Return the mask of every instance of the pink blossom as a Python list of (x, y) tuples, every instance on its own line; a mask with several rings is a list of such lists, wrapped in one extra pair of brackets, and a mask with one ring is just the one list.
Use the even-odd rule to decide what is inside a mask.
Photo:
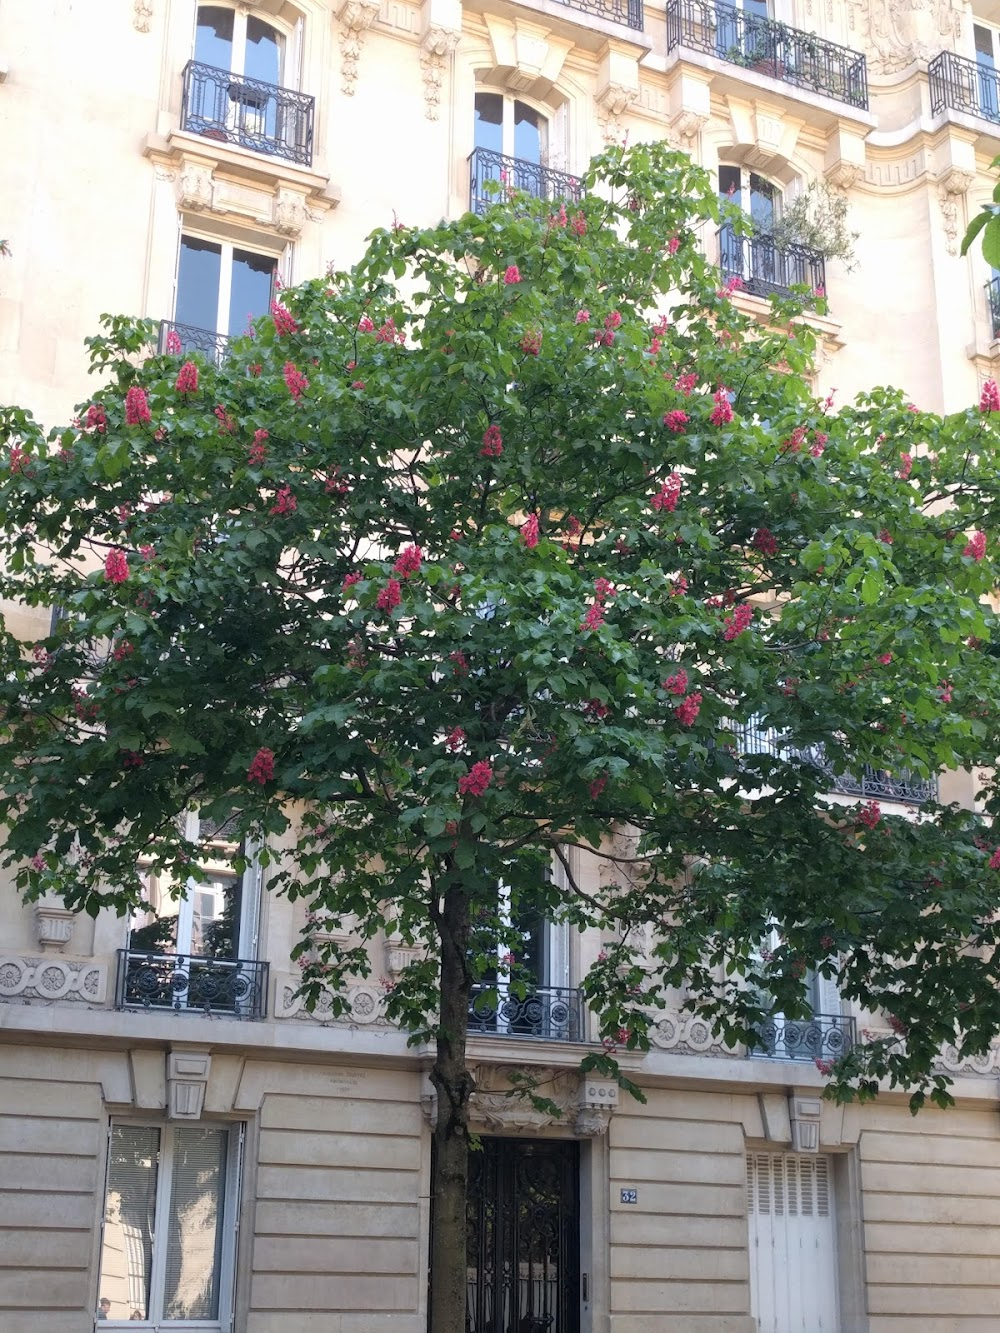
[(351, 389), (359, 392), (365, 390), (365, 381), (357, 380), (351, 383), (350, 387)]
[(327, 474), (325, 481), (324, 490), (324, 494), (334, 494), (342, 496), (349, 494), (351, 489), (349, 483), (340, 476), (340, 467), (335, 467), (331, 472)]
[(777, 555), (779, 548), (779, 543), (769, 528), (762, 526), (753, 534), (751, 545), (762, 554), (769, 557)]
[(911, 454), (907, 452), (901, 452), (900, 456), (901, 464), (898, 470), (897, 474), (899, 478), (904, 481), (908, 479), (911, 473), (913, 463), (913, 459)]
[(166, 353), (172, 355), (177, 355), (181, 353), (183, 348), (182, 340), (176, 331), (172, 329), (168, 331), (166, 339)]
[(741, 603), (724, 617), (724, 628), (723, 637), (725, 641), (731, 641), (749, 628), (753, 618), (753, 608), (747, 603)]
[(681, 574), (677, 574), (673, 581), (670, 593), (671, 598), (687, 594), (689, 583), (685, 575)]
[(980, 530), (976, 530), (969, 541), (963, 549), (963, 555), (979, 562), (985, 557), (987, 540), (985, 532)]
[(673, 709), (674, 716), (682, 726), (691, 726), (696, 721), (702, 701), (702, 693), (692, 693)]
[(587, 632), (596, 630), (603, 624), (605, 619), (604, 610), (601, 602), (595, 600), (588, 608), (584, 618), (579, 627), (581, 632)]
[(449, 654), (449, 659), (453, 664), (454, 672), (456, 676), (464, 676), (468, 674), (469, 668), (468, 662), (464, 653), (459, 650), (456, 650)]
[(893, 660), (893, 655), (891, 652), (887, 652), (880, 655), (877, 660), (880, 665), (889, 665)]
[(527, 355), (538, 356), (542, 345), (542, 333), (536, 330), (524, 333), (520, 341), (520, 347), (523, 353)]
[(833, 1072), (834, 1066), (833, 1061), (817, 1057), (814, 1061), (815, 1066), (822, 1076), (828, 1076)]
[(608, 775), (605, 773), (599, 775), (590, 782), (588, 788), (590, 799), (596, 801), (602, 794), (608, 782)]
[(520, 283), (521, 276), (517, 265), (509, 265), (505, 271), (503, 280), (505, 285), (514, 285)]
[(732, 406), (729, 400), (729, 390), (724, 386), (719, 386), (714, 395), (715, 406), (710, 416), (711, 424), (718, 426), (730, 423), (733, 419), (733, 413)]
[(539, 537), (539, 520), (537, 514), (531, 514), (520, 528), (521, 537), (526, 547), (533, 548), (538, 545)]
[(391, 343), (398, 342), (404, 342), (406, 336), (404, 332), (398, 330), (392, 317), (388, 317), (376, 333), (376, 342)]
[(294, 513), (297, 508), (297, 500), (289, 485), (287, 485), (277, 491), (276, 501), (269, 511), (271, 515), (283, 515)]
[(419, 546), (412, 544), (404, 548), (397, 558), (393, 566), (394, 572), (401, 574), (404, 578), (408, 578), (410, 574), (419, 572), (422, 562), (422, 551)]
[(995, 411), (1000, 411), (1000, 391), (995, 380), (989, 379), (983, 384), (981, 394), (979, 409), (981, 413), (989, 413)]
[(585, 709), (586, 715), (597, 718), (599, 720), (603, 720), (610, 714), (610, 709), (601, 701), (597, 699), (589, 699), (586, 704)]
[(214, 414), (219, 422), (219, 434), (224, 435), (233, 435), (236, 431), (236, 422), (223, 406), (217, 405), (214, 410)]
[(665, 691), (673, 695), (682, 696), (687, 692), (688, 684), (688, 676), (686, 671), (682, 668), (675, 673), (666, 678), (663, 683), (663, 687)]
[(659, 490), (652, 498), (650, 502), (652, 508), (657, 511), (675, 512), (682, 486), (682, 476), (675, 471), (671, 473), (661, 485)]
[(175, 385), (177, 393), (194, 393), (198, 391), (199, 377), (198, 367), (191, 360), (184, 362), (178, 373)]
[(502, 435), (499, 426), (492, 424), (485, 430), (482, 441), (481, 455), (487, 457), (499, 457), (503, 451)]
[(390, 578), (385, 587), (377, 594), (376, 605), (378, 609), (388, 612), (399, 606), (401, 599), (401, 586), (398, 580)]
[(445, 743), (448, 750), (454, 752), (460, 749), (464, 743), (466, 738), (466, 734), (460, 726), (456, 726), (448, 733)]
[(146, 392), (143, 388), (134, 385), (126, 392), (125, 407), (125, 414), (126, 424), (134, 425), (145, 424), (151, 422), (151, 416)]
[(347, 574), (344, 578), (342, 584), (342, 591), (345, 592), (362, 580), (362, 576), (360, 572), (354, 571)]
[(99, 433), (104, 433), (106, 430), (106, 416), (104, 408), (99, 404), (91, 404), (88, 408), (84, 420), (85, 428), (94, 429)]
[(666, 413), (663, 418), (663, 422), (673, 433), (684, 433), (685, 426), (689, 422), (690, 418), (688, 414), (682, 410), (678, 409), (674, 409)]
[(1000, 869), (1000, 846), (992, 854), (988, 864), (990, 869)]
[(106, 581), (115, 585), (124, 583), (129, 578), (129, 570), (127, 556), (121, 549), (115, 548), (107, 553), (105, 560), (105, 577)]
[(680, 240), (678, 236), (674, 236), (669, 239), (667, 246), (668, 253), (672, 255), (676, 254), (680, 246)]
[(297, 369), (292, 362), (286, 362), (283, 368), (283, 375), (286, 386), (292, 398), (297, 401), (309, 386), (309, 382), (305, 375)]
[(802, 446), (806, 437), (807, 431), (805, 426), (800, 425), (794, 428), (790, 436), (782, 442), (781, 449), (781, 453), (788, 453), (797, 454), (801, 452)]
[(866, 803), (861, 809), (857, 817), (857, 823), (873, 831), (879, 824), (882, 817), (881, 807), (877, 801), (872, 800)]
[(606, 316), (604, 322), (605, 329), (612, 330), (616, 330), (622, 325), (622, 314), (616, 309)]
[(129, 750), (122, 751), (122, 763), (124, 768), (138, 768), (144, 766), (145, 761), (143, 755), (138, 752)]
[(266, 442), (269, 438), (269, 432), (265, 429), (259, 429), (254, 432), (253, 442), (249, 450), (248, 459), (251, 466), (258, 467), (265, 462), (267, 454)]
[(695, 387), (697, 386), (699, 378), (696, 373), (692, 372), (678, 376), (676, 382), (676, 388), (686, 397), (690, 396)]
[(24, 473), (28, 471), (28, 466), (30, 462), (30, 456), (19, 444), (13, 444), (10, 449), (9, 458), (9, 469), (11, 473)]
[(577, 312), (575, 319), (575, 324), (584, 324), (589, 322), (591, 317), (588, 309), (582, 309)]
[(572, 218), (570, 224), (571, 228), (577, 236), (581, 236), (585, 235), (587, 231), (587, 223), (582, 213), (578, 212)]
[(366, 314), (360, 318), (358, 325), (358, 332), (365, 333), (373, 332), (374, 330), (373, 320)]
[(953, 701), (952, 688), (947, 680), (943, 680), (939, 688), (938, 695), (940, 702), (945, 703), (949, 703)]
[(274, 779), (274, 752), (265, 747), (258, 750), (247, 770), (247, 780), (252, 783), (256, 783), (262, 786)]
[(155, 559), (156, 554), (155, 547), (148, 544), (144, 544), (139, 548), (139, 552), (144, 562), (149, 563)]
[(294, 318), (285, 306), (274, 300), (271, 305), (271, 312), (275, 327), (275, 330), (279, 337), (298, 333), (298, 326)]
[(482, 760), (474, 764), (468, 773), (459, 778), (458, 789), (460, 794), (476, 797), (482, 796), (490, 785), (493, 778), (493, 770), (488, 761)]
[(602, 603), (607, 599), (615, 596), (616, 591), (614, 585), (607, 579), (603, 577), (598, 577), (594, 582), (594, 594), (597, 601)]

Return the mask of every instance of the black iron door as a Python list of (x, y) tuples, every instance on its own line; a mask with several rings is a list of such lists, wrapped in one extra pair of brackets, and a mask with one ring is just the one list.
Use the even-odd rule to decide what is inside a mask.
[(467, 1213), (468, 1241), (468, 1303), (467, 1326), (469, 1333), (579, 1333), (579, 1147), (575, 1142), (482, 1138), (482, 1150), (470, 1153)]

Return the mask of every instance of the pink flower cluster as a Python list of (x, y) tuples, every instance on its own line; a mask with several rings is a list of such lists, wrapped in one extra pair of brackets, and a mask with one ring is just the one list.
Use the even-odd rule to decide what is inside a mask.
[(911, 473), (913, 464), (913, 459), (911, 454), (907, 452), (900, 452), (900, 458), (901, 462), (897, 474), (900, 480), (904, 481), (908, 479)]
[(682, 410), (678, 409), (674, 409), (667, 412), (663, 418), (663, 422), (673, 433), (684, 433), (685, 427), (688, 423), (690, 419), (688, 414)]
[(717, 426), (725, 425), (733, 421), (733, 410), (729, 398), (729, 390), (724, 386), (719, 385), (714, 395), (715, 406), (710, 416), (710, 423)]
[(605, 615), (603, 605), (598, 601), (594, 601), (589, 606), (579, 628), (582, 633), (596, 630), (605, 622)]
[(286, 362), (283, 368), (283, 375), (286, 386), (293, 400), (298, 401), (304, 391), (308, 389), (309, 382), (306, 376), (291, 362)]
[(669, 239), (667, 246), (668, 253), (672, 255), (676, 254), (680, 246), (680, 240), (678, 236), (674, 236)]
[(267, 453), (267, 447), (266, 442), (269, 438), (269, 432), (265, 429), (259, 429), (254, 432), (253, 442), (249, 450), (248, 459), (251, 466), (257, 467), (262, 466), (266, 459)]
[(608, 775), (604, 773), (598, 776), (589, 783), (588, 790), (590, 799), (596, 801), (602, 794), (608, 782)]
[(652, 498), (650, 502), (652, 508), (659, 512), (663, 511), (672, 512), (676, 509), (682, 486), (682, 479), (680, 474), (675, 471), (671, 473), (661, 485), (659, 490)]
[(981, 394), (979, 409), (981, 413), (989, 413), (995, 411), (1000, 411), (1000, 391), (995, 380), (989, 379), (983, 384)]
[(460, 794), (476, 797), (482, 796), (491, 784), (493, 777), (493, 770), (488, 761), (482, 760), (474, 764), (468, 773), (459, 778), (458, 787)]
[(540, 353), (542, 342), (542, 332), (535, 330), (524, 333), (520, 341), (520, 346), (521, 350), (525, 355), (538, 356)]
[(377, 594), (376, 605), (378, 609), (389, 613), (399, 605), (401, 600), (401, 585), (397, 579), (389, 578), (385, 587)]
[(106, 414), (104, 408), (99, 404), (91, 404), (88, 408), (84, 420), (84, 424), (87, 429), (95, 429), (99, 433), (104, 433), (106, 430)]
[(264, 747), (258, 750), (247, 770), (247, 781), (263, 786), (274, 779), (274, 752), (268, 748)]
[(449, 659), (453, 664), (454, 672), (456, 676), (464, 676), (468, 674), (469, 668), (467, 659), (464, 653), (459, 650), (456, 650), (449, 654)]
[(537, 514), (530, 514), (520, 529), (521, 537), (524, 543), (527, 548), (533, 548), (537, 546), (539, 541), (539, 520)]
[(873, 831), (880, 824), (882, 816), (881, 807), (877, 801), (872, 800), (866, 803), (858, 813), (857, 823)]
[(274, 301), (271, 305), (271, 312), (277, 336), (284, 336), (298, 333), (298, 325), (288, 309), (281, 303)]
[(147, 424), (152, 420), (146, 392), (143, 388), (134, 385), (126, 392), (125, 407), (125, 416), (126, 424), (133, 425)]
[(963, 550), (963, 555), (972, 559), (978, 562), (982, 561), (986, 553), (986, 545), (987, 541), (985, 532), (977, 529)]
[(445, 741), (446, 748), (450, 751), (455, 752), (461, 748), (466, 738), (466, 734), (461, 726), (455, 726), (448, 734)]
[(116, 585), (121, 584), (128, 580), (129, 574), (129, 568), (126, 553), (120, 549), (116, 548), (107, 553), (104, 564), (106, 581)]
[(685, 397), (689, 397), (697, 385), (700, 377), (694, 372), (688, 372), (677, 377), (675, 386), (680, 393)]
[(177, 393), (197, 393), (199, 384), (199, 372), (197, 366), (189, 360), (183, 363), (178, 373), (175, 386)]
[(362, 580), (362, 576), (360, 572), (355, 571), (347, 574), (344, 578), (342, 584), (342, 591), (346, 591)]
[(172, 355), (176, 355), (181, 353), (183, 349), (182, 341), (176, 330), (172, 329), (167, 333), (166, 344), (166, 353)]
[(678, 722), (685, 726), (692, 726), (699, 713), (702, 700), (702, 694), (697, 692), (690, 695), (674, 708), (674, 715)]
[(219, 435), (230, 435), (235, 434), (237, 428), (235, 420), (222, 405), (217, 405), (214, 410), (214, 414), (219, 422)]
[(1000, 847), (998, 847), (992, 854), (989, 863), (989, 869), (1000, 869)]
[(589, 323), (591, 317), (588, 309), (580, 309), (577, 313), (575, 319), (576, 325)]
[(378, 330), (376, 334), (376, 342), (389, 343), (393, 343), (397, 342), (401, 344), (405, 342), (406, 336), (405, 331), (398, 330), (392, 317), (387, 317), (384, 323)]
[(779, 548), (779, 543), (769, 528), (762, 526), (755, 531), (751, 545), (762, 554), (769, 557), (777, 555)]
[(685, 575), (680, 573), (674, 578), (670, 593), (671, 598), (683, 595), (687, 593), (689, 586), (689, 582)]
[(491, 424), (484, 433), (482, 440), (481, 456), (488, 457), (499, 457), (503, 451), (502, 435), (499, 426)]
[(520, 283), (521, 276), (517, 265), (509, 265), (505, 271), (503, 280), (505, 285), (514, 285)]
[(290, 486), (286, 485), (277, 492), (275, 504), (269, 510), (270, 514), (279, 516), (294, 513), (297, 508), (297, 500)]
[(369, 315), (365, 314), (360, 319), (357, 327), (359, 332), (364, 333), (374, 332), (374, 324)]
[(420, 571), (422, 562), (422, 551), (419, 546), (412, 544), (404, 548), (395, 561), (393, 568), (394, 572), (401, 574), (404, 579)]
[(724, 624), (723, 637), (725, 641), (732, 641), (750, 627), (753, 619), (753, 608), (747, 603), (741, 603), (724, 617)]
[(686, 671), (682, 668), (675, 673), (666, 678), (663, 682), (663, 686), (664, 690), (673, 695), (682, 696), (686, 693), (688, 687), (689, 679)]

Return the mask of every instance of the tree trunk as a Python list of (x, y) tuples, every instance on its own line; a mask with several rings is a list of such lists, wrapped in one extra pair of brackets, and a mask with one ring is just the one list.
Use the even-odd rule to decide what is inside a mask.
[(440, 1019), (435, 1062), (430, 1076), (437, 1094), (434, 1165), (431, 1186), (433, 1222), (431, 1240), (431, 1333), (465, 1333), (467, 1296), (466, 1245), (466, 1196), (469, 1146), (468, 1105), (473, 1083), (465, 1064), (470, 993), (468, 959), (470, 924), (468, 899), (460, 887), (451, 886), (445, 895), (439, 925), (441, 941)]

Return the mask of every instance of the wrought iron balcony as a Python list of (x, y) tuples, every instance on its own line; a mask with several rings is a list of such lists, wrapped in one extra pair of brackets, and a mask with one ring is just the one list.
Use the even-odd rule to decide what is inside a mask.
[(789, 746), (782, 735), (774, 729), (749, 725), (736, 728), (739, 752), (744, 755), (767, 754), (782, 759), (797, 759), (808, 762), (822, 771), (826, 778), (829, 790), (841, 794), (856, 795), (871, 799), (885, 799), (911, 804), (918, 804), (937, 798), (938, 788), (937, 778), (924, 779), (904, 771), (894, 774), (870, 765), (864, 765), (860, 774), (845, 773), (836, 774), (821, 745), (803, 748)]
[(990, 325), (993, 339), (1000, 339), (1000, 276), (995, 276), (985, 286), (990, 318)]
[(995, 123), (1000, 123), (1000, 72), (949, 51), (943, 51), (929, 63), (928, 68), (931, 113), (936, 116), (949, 108), (977, 116)]
[(266, 1015), (268, 967), (267, 962), (145, 952), (125, 949), (118, 952), (116, 1007), (120, 1009), (154, 1009), (221, 1014), (246, 1019), (261, 1019)]
[(508, 983), (482, 983), (473, 987), (469, 1009), (469, 1035), (487, 1035), (534, 1038), (543, 1040), (577, 1042), (585, 1040), (586, 1035), (582, 997), (578, 989), (557, 987), (537, 987), (529, 989), (521, 999)]
[(749, 236), (738, 237), (730, 226), (719, 230), (720, 265), (726, 278), (738, 277), (742, 282), (742, 289), (754, 295), (767, 296), (771, 294), (788, 295), (792, 287), (803, 285), (813, 291), (826, 291), (825, 257), (818, 251), (793, 243), (779, 245), (769, 234), (762, 232)]
[(862, 110), (868, 107), (866, 60), (862, 54), (780, 22), (749, 13), (719, 0), (669, 0), (666, 10), (667, 52), (679, 46), (702, 51), (729, 63), (753, 70), (798, 87), (821, 93)]
[(497, 201), (500, 196), (486, 192), (485, 183), (490, 180), (511, 191), (521, 191), (535, 198), (553, 201), (579, 201), (583, 194), (582, 185), (577, 177), (529, 161), (508, 156), (483, 148), (476, 148), (469, 157), (470, 175), (470, 210), (481, 215), (490, 204)]
[(643, 31), (644, 25), (643, 0), (560, 0), (564, 5), (604, 19), (623, 24), (636, 31)]
[(779, 1016), (772, 1017), (759, 1028), (755, 1045), (747, 1050), (750, 1055), (778, 1059), (812, 1061), (819, 1059), (836, 1060), (850, 1050), (856, 1042), (855, 1018), (836, 1015), (817, 1015), (807, 1019), (791, 1019)]
[(283, 158), (305, 167), (312, 165), (315, 98), (311, 96), (195, 61), (189, 61), (184, 71), (181, 129), (260, 153)]
[(157, 351), (161, 354), (165, 353), (186, 354), (192, 351), (200, 352), (209, 360), (218, 365), (223, 361), (228, 351), (230, 340), (228, 336), (187, 324), (163, 320), (160, 325)]

